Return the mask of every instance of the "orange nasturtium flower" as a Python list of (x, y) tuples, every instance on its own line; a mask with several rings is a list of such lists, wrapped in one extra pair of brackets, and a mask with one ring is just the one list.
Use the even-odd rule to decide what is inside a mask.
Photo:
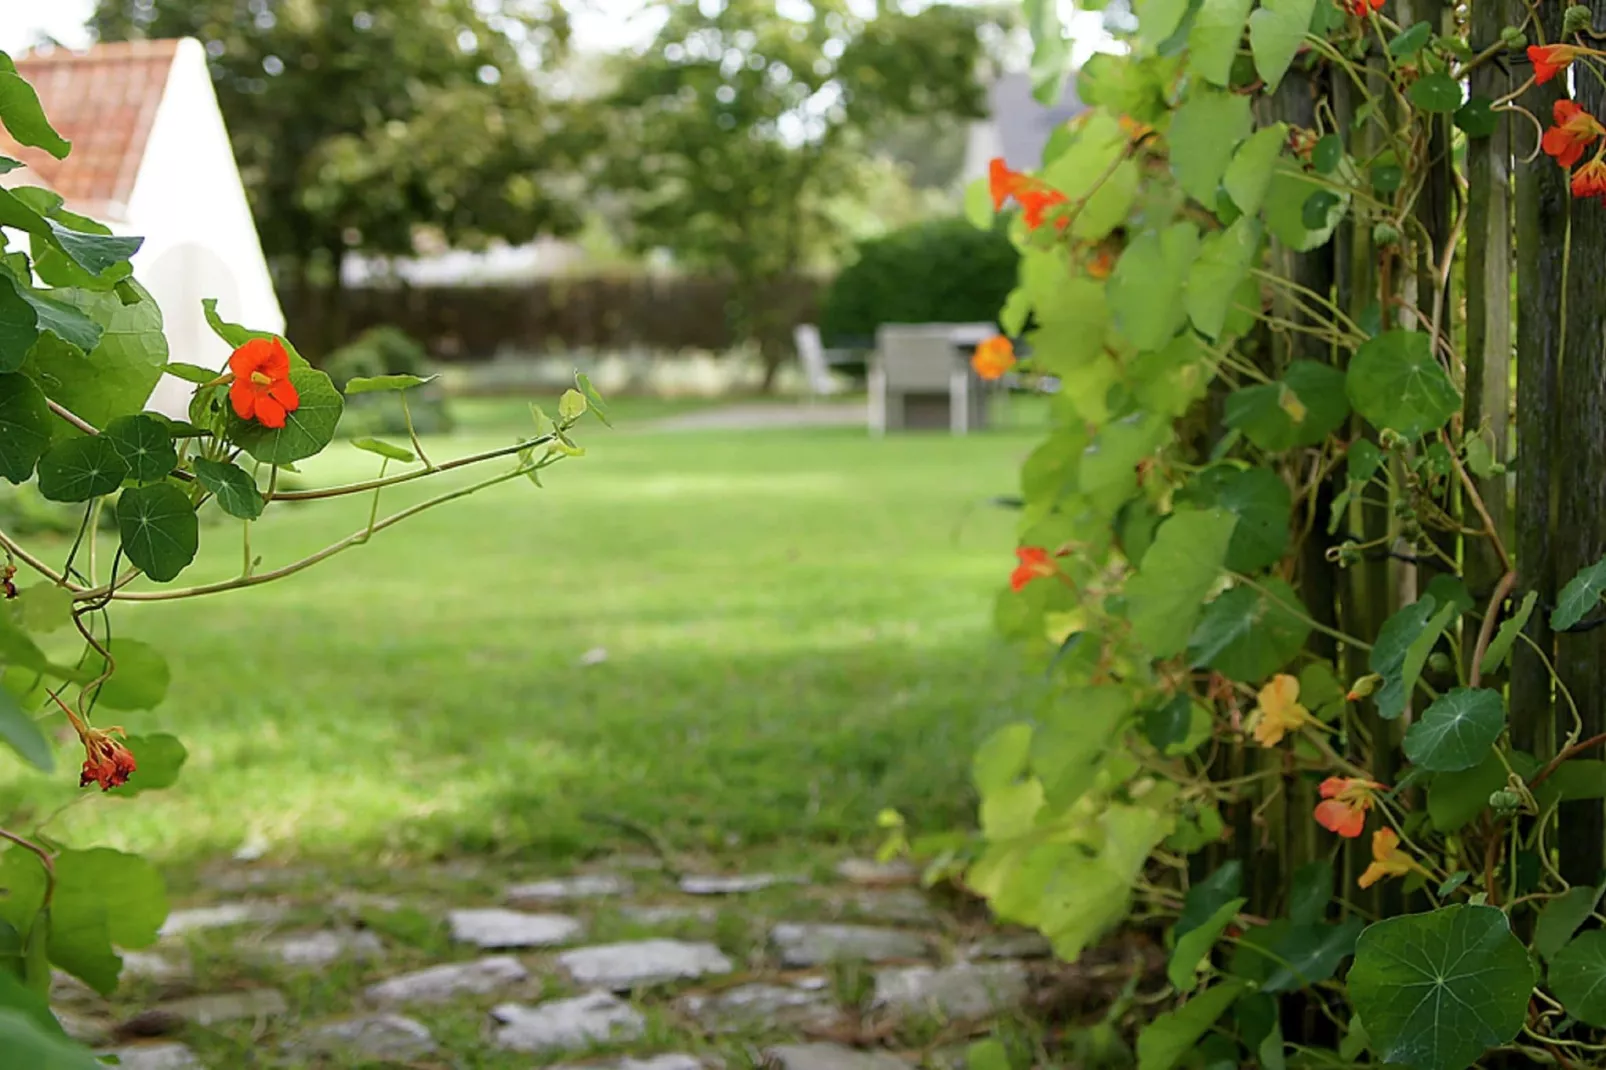
[(1367, 812), (1374, 804), (1373, 792), (1383, 786), (1374, 782), (1359, 778), (1328, 777), (1320, 786), (1319, 791), (1324, 800), (1315, 807), (1314, 815), (1317, 822), (1325, 828), (1345, 838), (1357, 838), (1363, 833)]
[[(1011, 197), (1021, 206), (1024, 220), (1029, 230), (1035, 230), (1045, 221), (1047, 211), (1069, 202), (1065, 195), (1037, 179), (1009, 168), (1002, 158), (994, 158), (989, 164), (989, 184), (994, 210), (999, 211)], [(1063, 217), (1056, 221), (1056, 228), (1063, 229), (1069, 221)]]
[(253, 338), (235, 350), (228, 359), (234, 380), (228, 393), (234, 410), (242, 420), (254, 419), (267, 428), (282, 428), (285, 424), (287, 414), (297, 409), (300, 401), (298, 391), (291, 381), (289, 357), (281, 341), (271, 338)]
[(1014, 367), (1017, 362), (1011, 341), (1005, 336), (999, 335), (986, 339), (977, 346), (971, 358), (971, 365), (978, 376), (985, 380), (997, 380)]
[(1544, 84), (1569, 66), (1580, 53), (1579, 47), (1563, 44), (1545, 46), (1537, 45), (1527, 47), (1527, 55), (1533, 66), (1536, 84)]
[(1018, 592), (1034, 579), (1056, 576), (1058, 570), (1047, 550), (1041, 547), (1030, 546), (1017, 548), (1016, 552), (1019, 563), (1010, 576), (1010, 585), (1013, 591)]
[(1373, 832), (1372, 845), (1373, 861), (1357, 880), (1360, 888), (1366, 888), (1380, 880), (1390, 877), (1403, 876), (1410, 872), (1421, 868), (1409, 855), (1399, 849), (1399, 836), (1392, 828), (1384, 827)]
[(1555, 102), (1553, 109), (1554, 125), (1543, 134), (1541, 144), (1544, 152), (1553, 156), (1562, 167), (1570, 168), (1576, 164), (1585, 150), (1592, 142), (1606, 133), (1606, 129), (1590, 114), (1573, 101), (1564, 99)]
[(1606, 160), (1598, 154), (1594, 159), (1580, 166), (1573, 173), (1571, 180), (1571, 193), (1574, 198), (1585, 198), (1595, 196), (1606, 198)]
[(1355, 17), (1365, 17), (1369, 11), (1380, 11), (1384, 5), (1385, 0), (1342, 0), (1341, 5), (1346, 12)]
[(1300, 687), (1298, 678), (1285, 674), (1277, 674), (1258, 693), (1258, 706), (1251, 714), (1251, 732), (1261, 746), (1271, 748), (1281, 742), (1285, 735), (1309, 724), (1317, 723), (1306, 708), (1298, 702)]
[(126, 746), (111, 734), (125, 735), (121, 728), (97, 729), (78, 722), (74, 724), (87, 751), (80, 778), (80, 788), (96, 782), (104, 792), (124, 784), (136, 769), (136, 759)]

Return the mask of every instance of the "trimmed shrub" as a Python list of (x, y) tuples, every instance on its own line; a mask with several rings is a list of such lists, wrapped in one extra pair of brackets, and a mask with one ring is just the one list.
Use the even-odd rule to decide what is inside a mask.
[[(330, 354), (323, 367), (338, 388), (344, 391), (347, 383), (354, 378), (398, 374), (425, 376), (432, 374), (430, 361), (424, 347), (397, 327), (382, 326), (369, 329), (352, 342)], [(393, 392), (374, 392), (348, 397), (339, 432), (347, 437), (406, 434), (407, 425), (399, 396)], [(407, 400), (415, 429), (421, 434), (450, 431), (453, 427), (444, 392), (438, 383), (430, 383), (407, 392)]]

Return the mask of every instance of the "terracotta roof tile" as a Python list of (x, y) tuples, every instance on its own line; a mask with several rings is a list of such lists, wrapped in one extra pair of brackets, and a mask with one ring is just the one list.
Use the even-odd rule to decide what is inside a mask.
[(19, 146), (0, 130), (0, 151), (16, 157), (29, 166), (15, 177), (54, 189), (76, 211), (95, 216), (118, 216), (130, 196), (179, 43), (175, 39), (98, 44), (81, 53), (60, 49), (31, 53), (17, 60), (18, 71), (32, 83), (54, 128), (73, 145), (67, 160), (58, 160), (41, 150)]

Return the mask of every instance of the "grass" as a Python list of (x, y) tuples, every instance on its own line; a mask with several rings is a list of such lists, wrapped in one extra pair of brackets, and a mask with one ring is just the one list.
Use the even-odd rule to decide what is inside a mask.
[[(859, 430), (652, 434), (639, 422), (664, 410), (626, 405), (619, 430), (585, 425), (586, 457), (558, 465), (541, 491), (519, 480), (426, 513), (320, 566), (282, 582), (208, 598), (121, 607), (116, 634), (154, 642), (170, 659), (173, 685), (157, 710), (116, 715), (132, 732), (173, 731), (191, 755), (178, 786), (125, 801), (76, 791), (68, 762), (51, 779), (10, 765), (0, 772), (0, 808), (23, 830), (48, 816), (51, 836), (144, 851), (175, 867), (255, 843), (280, 860), (318, 855), (359, 865), (470, 851), (559, 863), (620, 845), (620, 821), (654, 830), (678, 850), (716, 853), (763, 844), (814, 845), (865, 841), (882, 806), (904, 808), (924, 826), (967, 819), (974, 802), (965, 783), (970, 752), (984, 734), (1030, 698), (1010, 652), (991, 635), (990, 602), (1009, 566), (1013, 515), (986, 507), (988, 496), (1009, 492), (1031, 438), (1015, 430), (964, 439), (919, 434), (871, 441)], [(273, 568), (362, 527), (370, 501), (351, 498), (276, 508), (252, 529), (252, 552)], [(180, 583), (226, 580), (241, 569), (238, 523), (206, 527), (202, 554)], [(479, 429), (426, 443), (436, 460), (508, 442), (506, 403), (464, 412)], [(302, 478), (322, 484), (372, 477), (375, 459), (338, 442)], [(385, 493), (382, 514), (473, 478), (456, 472)], [(590, 650), (607, 651), (601, 664), (581, 664)]]

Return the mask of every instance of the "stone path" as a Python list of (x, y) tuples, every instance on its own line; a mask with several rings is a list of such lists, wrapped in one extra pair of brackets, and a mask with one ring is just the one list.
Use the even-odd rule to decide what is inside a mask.
[(527, 1070), (548, 1063), (566, 1070), (726, 1070), (759, 1062), (784, 1070), (908, 1070), (954, 1066), (954, 1052), (996, 1018), (1026, 1013), (1050, 968), (1042, 941), (1033, 934), (999, 931), (956, 914), (918, 888), (909, 868), (848, 859), (822, 884), (788, 872), (710, 873), (673, 877), (622, 858), (581, 873), (508, 880), (469, 864), (432, 871), (425, 889), (332, 889), (317, 873), (235, 873), (208, 881), (218, 899), (173, 912), (156, 948), (127, 955), (124, 986), (109, 1002), (64, 977), (55, 990), (69, 1031), (134, 1070), (229, 1070), (250, 1067)]

